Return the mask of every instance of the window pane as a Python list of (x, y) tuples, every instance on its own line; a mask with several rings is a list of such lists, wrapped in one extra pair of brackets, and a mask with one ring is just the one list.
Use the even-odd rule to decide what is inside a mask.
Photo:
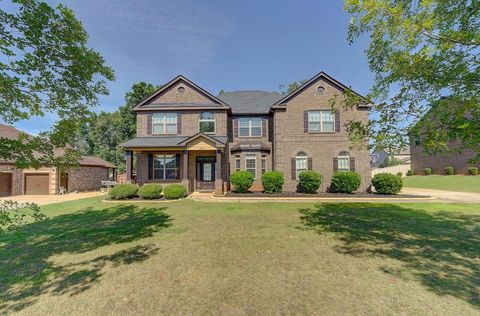
[(334, 132), (334, 122), (323, 122), (323, 132)]
[(249, 125), (249, 120), (245, 118), (240, 118), (239, 121), (239, 126), (242, 127), (248, 127)]
[(339, 157), (338, 160), (338, 167), (339, 171), (349, 171), (349, 159), (346, 157)]
[(249, 129), (248, 127), (244, 128), (246, 127), (240, 127), (239, 132), (239, 136), (249, 136)]
[(261, 127), (254, 127), (252, 126), (251, 132), (251, 136), (255, 136), (257, 137), (261, 136)]
[(164, 156), (160, 155), (156, 155), (154, 159), (154, 168), (162, 168), (164, 164)]
[(164, 115), (162, 114), (153, 114), (152, 118), (152, 122), (155, 124), (159, 124), (163, 123), (164, 119), (163, 121)]
[(163, 169), (155, 169), (154, 172), (154, 179), (163, 179), (163, 175), (164, 171)]
[(330, 111), (322, 111), (322, 120), (323, 132), (333, 132), (334, 130), (334, 114)]
[(323, 122), (329, 122), (329, 121), (333, 122), (334, 118), (334, 116), (332, 112), (330, 111), (324, 111), (323, 110), (322, 115)]
[(309, 122), (309, 131), (320, 131), (320, 122)]
[(165, 116), (166, 116), (167, 122), (172, 122), (176, 123), (177, 118), (177, 114), (175, 113), (166, 113)]
[(166, 168), (176, 168), (176, 157), (174, 156), (166, 156), (165, 160), (165, 164)]
[(261, 127), (261, 123), (262, 123), (260, 118), (253, 118), (252, 117), (251, 122), (252, 127)]
[(153, 129), (152, 133), (155, 134), (163, 134), (164, 132), (163, 127), (165, 126), (157, 124), (156, 126), (154, 123), (153, 128)]
[(309, 122), (320, 122), (320, 112), (318, 111), (309, 111), (308, 114), (308, 118)]
[(214, 117), (212, 113), (208, 112), (203, 112), (200, 117), (200, 119), (205, 120), (209, 119), (212, 120), (214, 119)]
[(170, 125), (172, 124), (167, 125), (167, 134), (176, 134), (177, 132), (177, 126), (175, 122), (175, 125)]
[(297, 171), (299, 169), (306, 170), (307, 166), (307, 159), (302, 157), (303, 158), (296, 158), (296, 167)]
[(166, 169), (166, 179), (176, 179), (176, 170), (174, 169)]
[(236, 158), (238, 159), (235, 159), (235, 167), (236, 171), (239, 171), (240, 169), (240, 159)]
[(214, 132), (215, 130), (214, 122), (212, 121), (201, 121), (200, 124), (200, 132), (206, 132), (206, 133), (210, 132)]

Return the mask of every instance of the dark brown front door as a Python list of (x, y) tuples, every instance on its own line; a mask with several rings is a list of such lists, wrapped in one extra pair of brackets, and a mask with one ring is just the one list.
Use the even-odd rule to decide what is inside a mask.
[(9, 196), (11, 195), (12, 179), (12, 174), (10, 173), (0, 173), (0, 197)]
[(47, 195), (49, 190), (48, 191), (49, 181), (49, 175), (47, 174), (26, 174), (25, 177), (25, 194), (30, 195)]
[(196, 190), (214, 190), (215, 186), (215, 157), (197, 157), (196, 166), (196, 180), (197, 185)]

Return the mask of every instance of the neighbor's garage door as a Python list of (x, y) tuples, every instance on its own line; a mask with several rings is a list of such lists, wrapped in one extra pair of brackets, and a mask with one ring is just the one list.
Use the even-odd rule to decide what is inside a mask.
[(49, 175), (47, 174), (26, 174), (25, 177), (25, 194), (36, 195), (48, 194), (49, 180)]
[(11, 195), (12, 173), (0, 173), (0, 197), (9, 196)]

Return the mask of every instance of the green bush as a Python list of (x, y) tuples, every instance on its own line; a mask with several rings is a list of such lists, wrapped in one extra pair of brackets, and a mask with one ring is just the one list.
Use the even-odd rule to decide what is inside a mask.
[(479, 169), (476, 167), (469, 167), (468, 170), (469, 174), (472, 175), (477, 175), (479, 173)]
[(312, 170), (307, 170), (309, 171), (304, 171), (299, 174), (299, 178), (298, 191), (303, 192), (301, 193), (313, 194), (317, 193), (318, 190), (320, 186), (322, 180), (322, 176), (317, 172)]
[(154, 183), (150, 183), (152, 184), (145, 184), (139, 188), (138, 192), (139, 196), (143, 199), (158, 199), (161, 197), (162, 187), (161, 185)]
[(450, 167), (445, 167), (445, 170), (444, 168), (445, 175), (454, 175), (454, 168), (449, 166)]
[(403, 182), (401, 177), (388, 173), (380, 173), (375, 175), (372, 179), (372, 184), (375, 189), (379, 194), (394, 195), (398, 194), (401, 190), (403, 186)]
[(432, 173), (432, 169), (430, 168), (425, 168), (424, 170), (424, 174), (427, 175), (431, 175)]
[(261, 181), (265, 192), (269, 194), (278, 193), (282, 192), (282, 188), (284, 183), (284, 178), (283, 173), (276, 171), (269, 171), (262, 175)]
[(110, 188), (109, 195), (110, 199), (118, 200), (127, 199), (132, 199), (136, 194), (138, 190), (138, 186), (134, 184), (130, 184), (124, 183), (126, 184), (121, 184), (114, 186), (111, 190)]
[(330, 189), (334, 192), (341, 193), (351, 193), (355, 191), (359, 188), (361, 181), (360, 175), (354, 172), (335, 172), (332, 177)]
[(397, 172), (397, 174), (396, 175), (401, 178), (402, 176), (403, 178), (403, 173), (401, 172)]
[(230, 178), (230, 182), (232, 183), (234, 191), (238, 193), (248, 193), (249, 188), (251, 187), (254, 181), (254, 177), (253, 176), (250, 172), (246, 171), (236, 171), (231, 174)]
[(178, 199), (183, 198), (187, 196), (187, 188), (184, 186), (180, 184), (170, 184), (164, 188), (164, 195), (165, 199)]
[(408, 170), (406, 175), (409, 176), (413, 176), (414, 175), (414, 171), (411, 169), (409, 170)]

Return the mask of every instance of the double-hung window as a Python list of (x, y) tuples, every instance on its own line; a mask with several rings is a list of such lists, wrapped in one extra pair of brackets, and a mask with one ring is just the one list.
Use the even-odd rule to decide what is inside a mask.
[(153, 178), (161, 180), (176, 179), (177, 177), (178, 168), (176, 159), (176, 155), (171, 155), (155, 154), (153, 161)]
[(200, 132), (209, 133), (215, 133), (215, 120), (214, 115), (210, 112), (204, 112), (200, 115), (199, 124), (199, 130)]
[(348, 153), (346, 152), (341, 152), (338, 156), (338, 171), (350, 171), (350, 158)]
[(308, 128), (309, 132), (334, 132), (335, 130), (334, 113), (329, 110), (325, 110), (321, 111), (308, 111)]
[(256, 178), (256, 155), (254, 154), (249, 154), (245, 155), (245, 170), (253, 175), (254, 178)]
[(308, 170), (308, 158), (306, 153), (304, 152), (298, 152), (295, 158), (295, 163), (296, 177), (297, 181), (301, 172)]
[(266, 156), (262, 156), (261, 161), (261, 173), (262, 175), (266, 173), (267, 165), (267, 158)]
[(175, 113), (154, 113), (152, 117), (152, 133), (155, 134), (176, 134), (177, 132), (177, 114)]
[(262, 119), (260, 118), (239, 118), (239, 125), (238, 123), (239, 129), (239, 136), (242, 137), (261, 137), (262, 135)]
[(240, 171), (241, 169), (241, 161), (240, 156), (235, 156), (235, 171)]

